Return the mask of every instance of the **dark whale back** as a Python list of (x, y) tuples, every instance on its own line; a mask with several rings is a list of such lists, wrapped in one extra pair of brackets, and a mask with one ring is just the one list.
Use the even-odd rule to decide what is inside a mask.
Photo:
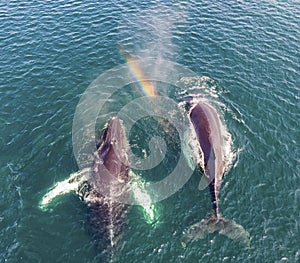
[(200, 144), (204, 157), (204, 164), (206, 167), (211, 152), (213, 148), (211, 143), (210, 138), (211, 131), (209, 121), (202, 106), (198, 104), (191, 110), (190, 114), (190, 118), (193, 124), (196, 134), (197, 134), (197, 138)]
[(210, 105), (204, 102), (199, 102), (191, 107), (189, 112), (189, 116), (193, 127), (196, 134), (203, 157), (204, 165), (203, 169), (206, 177), (208, 181), (211, 194), (211, 198), (215, 215), (218, 216), (219, 211), (218, 204), (218, 196), (220, 187), (222, 182), (222, 178), (224, 171), (224, 166), (223, 141), (220, 121), (217, 113), (215, 109)]

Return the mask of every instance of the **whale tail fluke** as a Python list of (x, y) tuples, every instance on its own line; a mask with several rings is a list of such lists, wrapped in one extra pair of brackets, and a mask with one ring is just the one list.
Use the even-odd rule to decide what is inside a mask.
[(217, 218), (213, 213), (210, 218), (201, 220), (201, 221), (190, 226), (187, 230), (183, 232), (183, 235), (181, 239), (181, 243), (184, 248), (191, 242), (196, 240), (205, 238), (209, 234), (216, 232), (220, 234), (224, 235), (233, 240), (235, 240), (242, 244), (247, 248), (250, 248), (250, 234), (240, 225), (236, 223), (232, 220), (227, 219), (219, 215)]

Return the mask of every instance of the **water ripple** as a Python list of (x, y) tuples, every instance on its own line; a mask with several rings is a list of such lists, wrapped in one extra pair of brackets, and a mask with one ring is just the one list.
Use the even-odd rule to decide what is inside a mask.
[(1, 165), (0, 226), (1, 247), (0, 259), (16, 263), (21, 260), (51, 262), (57, 261), (82, 262), (93, 262), (98, 259), (89, 236), (83, 229), (84, 209), (73, 199), (57, 207), (53, 213), (42, 214), (34, 208), (43, 192), (55, 181), (64, 178), (77, 168), (72, 152), (71, 137), (72, 118), (81, 94), (98, 75), (124, 61), (118, 49), (121, 44), (134, 55), (145, 56), (159, 56), (176, 61), (191, 69), (201, 76), (208, 76), (218, 83), (217, 98), (224, 107), (224, 118), (233, 138), (238, 156), (233, 168), (226, 176), (221, 192), (221, 204), (225, 214), (243, 224), (250, 231), (253, 242), (253, 249), (247, 252), (237, 249), (234, 243), (215, 235), (197, 242), (184, 252), (179, 243), (179, 233), (190, 224), (205, 217), (210, 209), (208, 193), (200, 192), (193, 187), (197, 178), (170, 199), (163, 202), (164, 212), (161, 225), (154, 229), (140, 223), (138, 213), (132, 215), (133, 221), (125, 234), (124, 257), (120, 262), (160, 261), (167, 262), (194, 262), (212, 260), (252, 262), (269, 259), (275, 263), (286, 257), (291, 261), (299, 259), (299, 228), (297, 204), (299, 195), (299, 82), (300, 10), (298, 1), (232, 1), (171, 1), (167, 3), (158, 0), (137, 2), (131, 1), (114, 1), (106, 2), (62, 0), (56, 1), (20, 1), (12, 0), (0, 2), (0, 48), (1, 52), (0, 69), (0, 128)]

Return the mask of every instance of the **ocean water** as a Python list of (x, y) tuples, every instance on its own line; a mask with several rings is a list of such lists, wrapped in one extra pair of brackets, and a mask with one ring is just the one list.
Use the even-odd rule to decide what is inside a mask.
[[(166, 1), (31, 1), (1, 0), (0, 5), (0, 148), (0, 262), (101, 262), (93, 240), (87, 231), (85, 206), (74, 193), (62, 197), (46, 212), (38, 208), (42, 197), (54, 183), (65, 179), (79, 168), (73, 153), (72, 138), (72, 126), (75, 110), (82, 94), (97, 76), (127, 61), (120, 48), (142, 60), (149, 57), (166, 59), (193, 71), (199, 78), (185, 78), (184, 94), (195, 94), (205, 97), (215, 105), (232, 138), (232, 152), (235, 157), (230, 168), (225, 175), (220, 194), (220, 207), (223, 215), (242, 225), (251, 234), (251, 248), (246, 249), (235, 242), (216, 233), (192, 243), (184, 250), (180, 243), (181, 234), (184, 229), (209, 215), (211, 208), (208, 190), (198, 191), (197, 186), (200, 178), (199, 171), (195, 171), (189, 181), (176, 193), (158, 204), (158, 218), (156, 224), (148, 224), (144, 219), (139, 207), (133, 207), (128, 217), (127, 227), (122, 236), (114, 262), (300, 262), (300, 149), (299, 123), (300, 115), (299, 101), (300, 91), (300, 5), (298, 1)], [(132, 86), (129, 93), (125, 88), (99, 116), (102, 124), (125, 103), (141, 95)], [(147, 123), (144, 132), (137, 133), (132, 142), (139, 153), (139, 146), (147, 136)], [(176, 154), (169, 151), (167, 164), (161, 174), (172, 170), (171, 164), (176, 163)], [(168, 87), (168, 96), (178, 99), (177, 87)]]

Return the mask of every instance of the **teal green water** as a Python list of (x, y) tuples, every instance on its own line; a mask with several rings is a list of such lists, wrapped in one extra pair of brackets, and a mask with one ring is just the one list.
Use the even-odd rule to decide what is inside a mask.
[[(0, 124), (1, 128), (0, 141), (0, 262), (98, 262), (98, 253), (86, 228), (86, 207), (72, 194), (62, 197), (50, 211), (44, 212), (37, 207), (41, 197), (54, 182), (65, 179), (78, 168), (72, 149), (72, 123), (75, 109), (82, 93), (98, 75), (126, 61), (119, 51), (119, 45), (138, 57), (151, 56), (161, 56), (191, 69), (199, 76), (207, 76), (214, 81), (205, 90), (222, 105), (220, 114), (232, 136), (236, 158), (231, 169), (225, 176), (220, 195), (220, 206), (224, 215), (244, 226), (251, 234), (251, 248), (247, 250), (225, 237), (215, 234), (191, 244), (185, 251), (179, 241), (182, 231), (192, 224), (206, 217), (211, 210), (209, 192), (197, 190), (199, 174), (195, 173), (188, 183), (179, 191), (159, 204), (160, 215), (158, 224), (151, 226), (144, 221), (138, 208), (133, 208), (128, 219), (128, 226), (122, 238), (117, 262), (300, 262), (300, 178), (299, 151), (300, 39), (300, 4), (296, 1), (172, 1), (111, 1), (107, 2), (87, 1), (0, 1)], [(202, 92), (203, 88), (187, 85), (186, 92)]]

